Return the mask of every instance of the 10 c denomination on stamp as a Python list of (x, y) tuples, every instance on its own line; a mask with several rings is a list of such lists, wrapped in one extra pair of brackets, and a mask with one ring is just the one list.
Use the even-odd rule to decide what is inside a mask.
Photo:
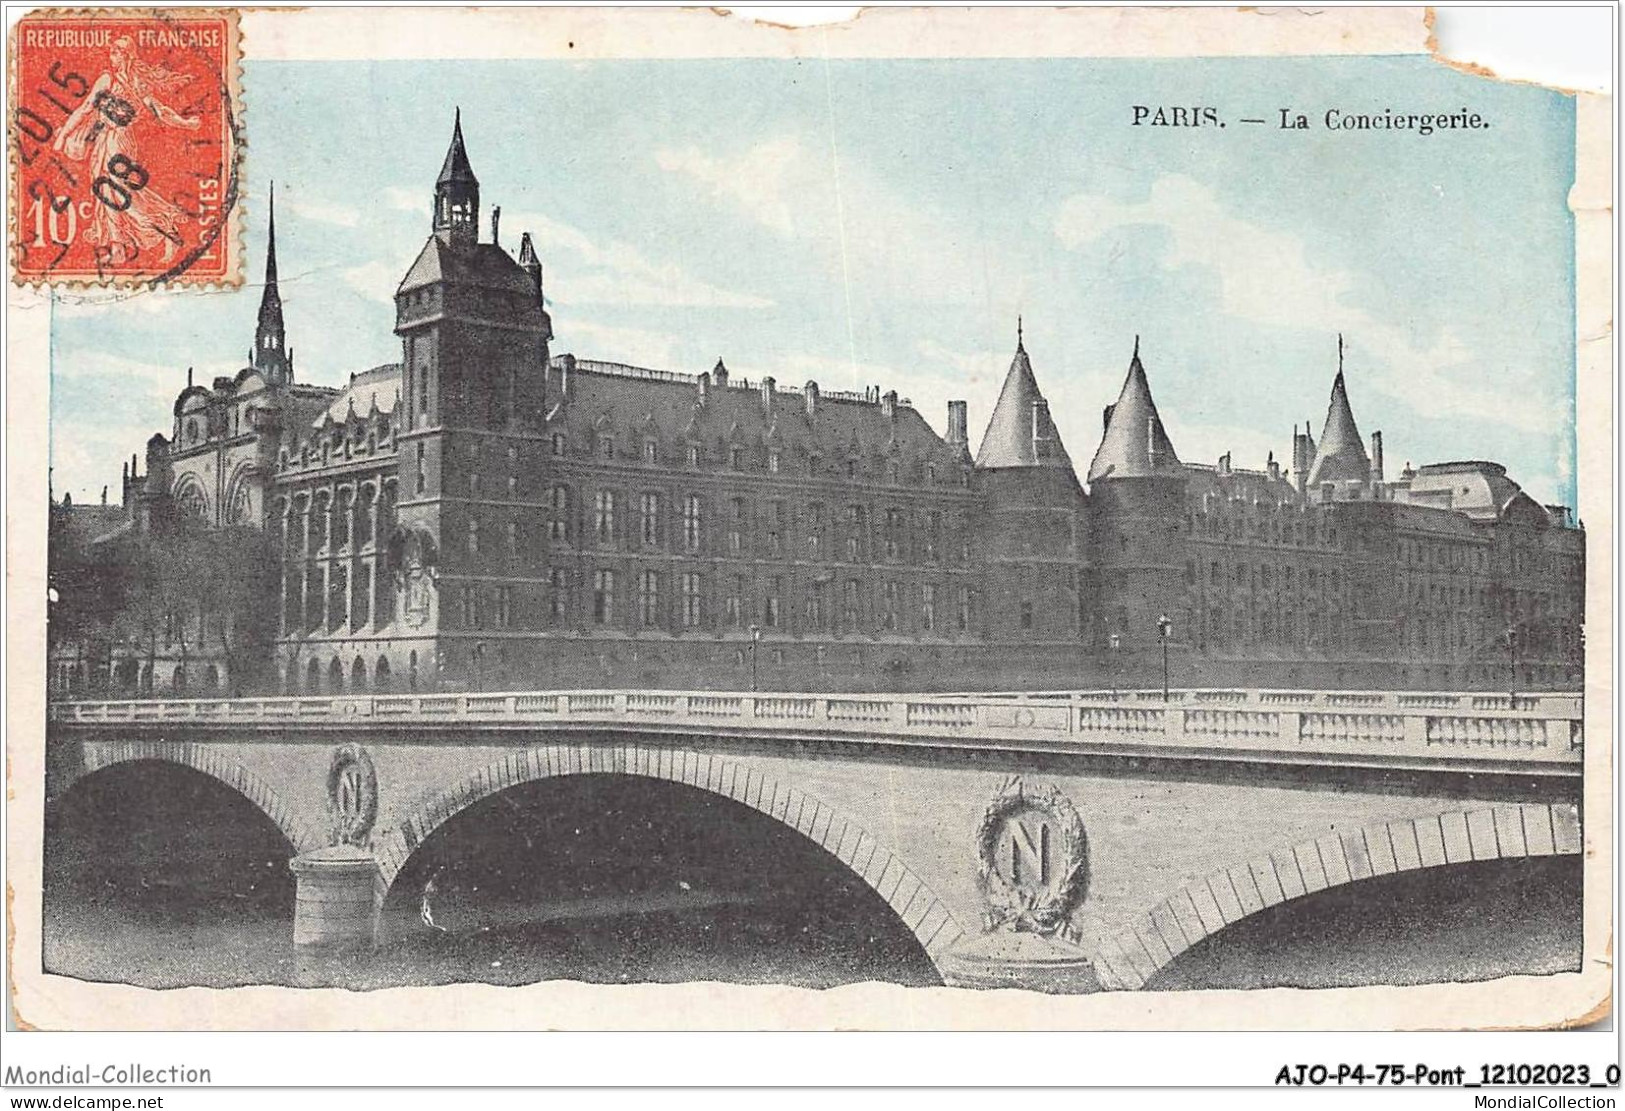
[(235, 214), (243, 116), (238, 91), (239, 34), (236, 11), (202, 9), (43, 11), (23, 17), (11, 32), (12, 111), (8, 124), (11, 161), (11, 278), (18, 282), (125, 285), (166, 283), (236, 285), (240, 280)]

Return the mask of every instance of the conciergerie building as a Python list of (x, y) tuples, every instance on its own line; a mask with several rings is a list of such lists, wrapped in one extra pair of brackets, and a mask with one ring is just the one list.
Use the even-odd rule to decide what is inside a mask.
[[(122, 528), (161, 535), (179, 521), (261, 527), (277, 561), (274, 654), (255, 683), (294, 693), (619, 686), (777, 689), (1021, 689), (1160, 685), (1165, 647), (1174, 686), (1573, 688), (1581, 682), (1585, 536), (1567, 507), (1539, 505), (1495, 462), (1458, 460), (1387, 473), (1380, 431), (1362, 438), (1339, 365), (1322, 429), (1294, 428), (1289, 469), (1271, 459), (1263, 470), (1182, 461), (1160, 418), (1138, 343), (1085, 470), (1061, 442), (1020, 332), (1007, 378), (973, 454), (965, 401), (949, 402), (944, 435), (894, 392), (851, 393), (733, 376), (723, 360), (698, 375), (603, 362), (552, 350), (541, 263), (527, 233), (514, 253), (480, 234), (480, 192), (458, 122), (435, 185), (431, 232), (394, 296), (401, 361), (357, 372), (343, 389), (299, 383), (279, 301), (273, 209), (262, 304), (247, 366), (178, 395), (171, 432), (148, 441), (144, 474), (126, 472)], [(200, 635), (208, 614), (177, 611), (159, 642), (62, 645), (52, 674), (59, 687), (136, 692), (241, 690), (242, 654)]]

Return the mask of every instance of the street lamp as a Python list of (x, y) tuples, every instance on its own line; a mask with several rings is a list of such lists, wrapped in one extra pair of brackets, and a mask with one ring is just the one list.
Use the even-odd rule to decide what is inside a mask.
[(749, 628), (751, 639), (750, 650), (751, 672), (751, 691), (756, 693), (758, 686), (757, 648), (761, 633), (760, 626), (753, 623)]
[(1109, 637), (1112, 695), (1114, 702), (1117, 698), (1120, 675), (1119, 660), (1119, 655), (1121, 647), (1121, 635), (1114, 632)]
[(1169, 699), (1169, 682), (1168, 643), (1171, 632), (1172, 624), (1171, 619), (1164, 613), (1157, 620), (1157, 628), (1162, 650), (1163, 692), (1163, 699), (1166, 703)]

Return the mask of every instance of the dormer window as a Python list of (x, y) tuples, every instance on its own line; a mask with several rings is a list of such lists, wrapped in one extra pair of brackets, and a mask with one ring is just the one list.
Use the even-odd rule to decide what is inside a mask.
[(561, 457), (565, 455), (566, 451), (566, 437), (561, 433), (554, 433), (551, 438), (551, 454), (555, 457)]
[(779, 473), (781, 464), (781, 452), (777, 450), (772, 450), (768, 456), (768, 469), (769, 473)]
[(928, 462), (926, 465), (926, 478), (928, 483), (934, 484), (936, 479), (936, 466), (934, 462)]
[(858, 463), (856, 459), (849, 459), (847, 462), (847, 477), (850, 479), (856, 479), (858, 476)]
[(613, 436), (605, 436), (600, 438), (600, 451), (603, 459), (608, 460), (613, 460), (614, 456), (614, 440)]
[(687, 448), (687, 465), (691, 467), (698, 467), (700, 460), (700, 450), (698, 445), (690, 444)]
[(644, 440), (643, 449), (643, 461), (652, 464), (658, 462), (658, 441), (652, 438), (649, 438)]
[(735, 471), (739, 471), (743, 469), (743, 448), (739, 446), (731, 446), (729, 450), (729, 464), (731, 469)]
[(889, 461), (887, 465), (887, 483), (895, 485), (899, 482), (900, 472), (899, 464), (895, 461)]

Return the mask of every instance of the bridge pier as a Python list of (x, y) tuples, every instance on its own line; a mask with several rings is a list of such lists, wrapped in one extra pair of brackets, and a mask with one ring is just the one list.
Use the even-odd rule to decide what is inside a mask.
[(1012, 988), (1056, 994), (1078, 994), (1099, 991), (1102, 985), (1096, 975), (1093, 963), (1081, 948), (1060, 938), (996, 930), (960, 943), (939, 958), (938, 965), (947, 986), (969, 988)]
[(290, 867), (296, 878), (296, 897), (293, 930), (295, 947), (332, 950), (371, 950), (376, 943), (380, 913), (385, 888), (376, 860), (366, 850), (350, 845), (339, 845), (305, 853), (290, 860)]

